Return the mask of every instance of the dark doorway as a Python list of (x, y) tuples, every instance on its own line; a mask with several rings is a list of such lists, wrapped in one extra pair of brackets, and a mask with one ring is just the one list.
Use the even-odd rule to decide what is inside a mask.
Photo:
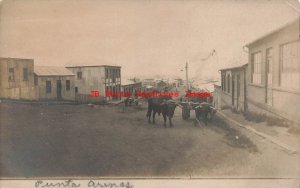
[(61, 80), (57, 80), (57, 99), (61, 99), (62, 97), (62, 85)]
[(234, 102), (235, 90), (234, 91), (235, 85), (235, 77), (236, 76), (232, 75), (232, 106), (234, 106)]
[(237, 81), (237, 110), (239, 108), (239, 104), (240, 92), (240, 76), (241, 75), (237, 74), (237, 79), (236, 77)]

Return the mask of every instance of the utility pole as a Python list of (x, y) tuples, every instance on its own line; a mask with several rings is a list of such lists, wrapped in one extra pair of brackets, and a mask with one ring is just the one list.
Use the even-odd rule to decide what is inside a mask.
[(186, 80), (187, 90), (189, 90), (189, 86), (188, 75), (188, 62), (186, 62), (186, 68), (185, 66), (186, 70)]

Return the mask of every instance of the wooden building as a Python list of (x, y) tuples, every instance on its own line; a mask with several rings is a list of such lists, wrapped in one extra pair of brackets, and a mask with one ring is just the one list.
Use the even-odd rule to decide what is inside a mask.
[(9, 58), (0, 58), (0, 98), (15, 99), (35, 100), (36, 98), (36, 93), (35, 91), (33, 75), (34, 71), (34, 60), (32, 59)]
[(106, 92), (111, 91), (115, 93), (121, 92), (121, 66), (99, 65), (92, 65), (90, 66), (71, 66), (65, 67), (69, 70), (75, 74), (75, 88), (76, 100), (79, 100), (83, 102), (100, 102), (104, 100), (117, 100), (121, 99), (121, 96), (106, 96)]
[(67, 69), (63, 67), (38, 66), (34, 66), (34, 84), (36, 88), (37, 92), (37, 99), (42, 100), (69, 100), (74, 101), (75, 99), (75, 86), (74, 88), (75, 80), (75, 76), (72, 72)]
[(248, 105), (250, 111), (263, 113), (282, 117), (296, 122), (300, 122), (300, 118), (299, 114), (300, 108), (300, 43), (299, 34), (300, 16), (298, 19), (274, 31), (251, 42), (246, 45), (249, 51), (249, 77), (247, 78), (248, 86)]

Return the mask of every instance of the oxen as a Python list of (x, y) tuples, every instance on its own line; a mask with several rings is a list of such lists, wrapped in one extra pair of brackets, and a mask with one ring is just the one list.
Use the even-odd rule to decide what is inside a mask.
[(164, 125), (166, 128), (166, 124), (167, 118), (169, 119), (169, 123), (170, 127), (173, 127), (172, 120), (172, 118), (174, 114), (175, 109), (177, 105), (175, 102), (171, 100), (171, 97), (159, 97), (155, 98), (148, 98), (148, 112), (147, 110), (148, 123), (151, 123), (151, 113), (152, 115), (152, 123), (155, 124), (155, 116), (157, 112), (159, 116), (161, 114), (162, 114), (164, 119)]
[(200, 120), (200, 118), (202, 119), (206, 126), (207, 124), (207, 122), (212, 120), (216, 112), (215, 108), (210, 104), (205, 102), (200, 103), (196, 108), (195, 106), (195, 114), (197, 119)]

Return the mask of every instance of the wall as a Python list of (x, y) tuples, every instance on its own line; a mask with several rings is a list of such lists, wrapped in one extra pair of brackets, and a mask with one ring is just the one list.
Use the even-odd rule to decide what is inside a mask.
[[(225, 82), (225, 91), (223, 91), (220, 87), (217, 91), (217, 93), (219, 93), (217, 98), (220, 108), (228, 107), (232, 107), (238, 111), (244, 111), (244, 98), (245, 100), (244, 91), (244, 82), (245, 80), (244, 75), (245, 71), (243, 67), (239, 67), (241, 68), (235, 68), (221, 71), (221, 75), (226, 75), (225, 77), (225, 81), (221, 83), (224, 84)], [(232, 90), (233, 88), (232, 81), (234, 75), (234, 105), (232, 105)], [(241, 76), (240, 77), (239, 98), (238, 95), (238, 84), (237, 75)], [(228, 84), (228, 74), (230, 77), (230, 86)], [(230, 92), (228, 94), (228, 87), (230, 87)]]
[[(105, 71), (104, 67), (66, 67), (75, 74), (75, 87), (78, 87), (78, 94), (89, 95), (90, 95), (91, 91), (96, 90), (100, 92), (100, 96), (105, 96), (105, 84), (104, 86), (105, 78)], [(77, 76), (77, 72), (82, 72), (82, 79), (78, 79)]]
[[(78, 97), (78, 99), (85, 98), (87, 98), (82, 101), (85, 101), (89, 99), (88, 97), (84, 97), (84, 95), (86, 96), (90, 95), (91, 91), (99, 91), (100, 95), (98, 100), (102, 100), (104, 96), (105, 100), (118, 99), (120, 99), (120, 97), (106, 97), (105, 96), (106, 86), (109, 86), (108, 90), (113, 90), (114, 86), (116, 88), (120, 87), (120, 89), (115, 91), (116, 92), (120, 92), (121, 88), (121, 81), (119, 77), (118, 84), (116, 84), (117, 80), (115, 83), (111, 83), (106, 85), (105, 81), (112, 80), (111, 78), (106, 79), (105, 76), (105, 69), (117, 69), (122, 70), (118, 67), (112, 66), (90, 66), (85, 67), (66, 67), (75, 74), (75, 87), (78, 87), (78, 91), (77, 95), (82, 97)], [(77, 73), (78, 72), (82, 72), (82, 78), (78, 80)], [(93, 98), (92, 103), (94, 100)]]
[[(244, 75), (245, 71), (244, 68), (237, 68), (239, 69), (234, 69), (231, 74), (235, 76), (234, 91), (234, 106), (237, 111), (244, 111), (244, 101), (245, 97), (244, 93), (245, 85), (244, 83), (245, 79)], [(239, 82), (240, 84), (239, 91), (239, 98), (238, 95), (238, 84), (237, 76), (238, 74), (240, 78)]]
[[(251, 64), (249, 64), (248, 75), (248, 93), (249, 111), (257, 111), (260, 107), (262, 112), (267, 112), (274, 113), (278, 115), (288, 119), (296, 122), (300, 122), (300, 117), (298, 114), (300, 110), (300, 91), (286, 89), (282, 86), (279, 85), (279, 77), (280, 45), (284, 44), (288, 42), (299, 40), (299, 21), (297, 21), (292, 24), (254, 43), (249, 46), (249, 62), (251, 62), (251, 54), (260, 51), (262, 52), (262, 63), (261, 67), (262, 73), (262, 84), (259, 85), (251, 83), (251, 77), (250, 72), (251, 68)], [(272, 93), (272, 104), (267, 105), (265, 100), (266, 96), (266, 49), (273, 47), (273, 59), (272, 82), (272, 86), (269, 88)]]
[(132, 95), (136, 92), (138, 91), (142, 91), (142, 83), (132, 83), (134, 84), (123, 85), (122, 87), (122, 91), (125, 92), (130, 92), (131, 96)]
[[(38, 98), (41, 100), (56, 100), (57, 98), (57, 80), (61, 80), (62, 86), (62, 100), (70, 100), (74, 101), (75, 99), (75, 86), (74, 77), (76, 76), (37, 76), (38, 80), (38, 84), (37, 88), (38, 92)], [(46, 93), (46, 81), (51, 81), (51, 93)], [(66, 89), (66, 80), (70, 80), (70, 89), (68, 92)]]
[[(36, 98), (36, 94), (34, 86), (33, 76), (34, 66), (34, 61), (31, 59), (26, 59), (6, 58), (0, 58), (0, 92), (0, 98), (18, 99), (35, 100)], [(14, 81), (9, 81), (9, 68), (14, 68)], [(28, 78), (27, 80), (23, 80), (23, 68), (27, 68), (28, 72)]]

